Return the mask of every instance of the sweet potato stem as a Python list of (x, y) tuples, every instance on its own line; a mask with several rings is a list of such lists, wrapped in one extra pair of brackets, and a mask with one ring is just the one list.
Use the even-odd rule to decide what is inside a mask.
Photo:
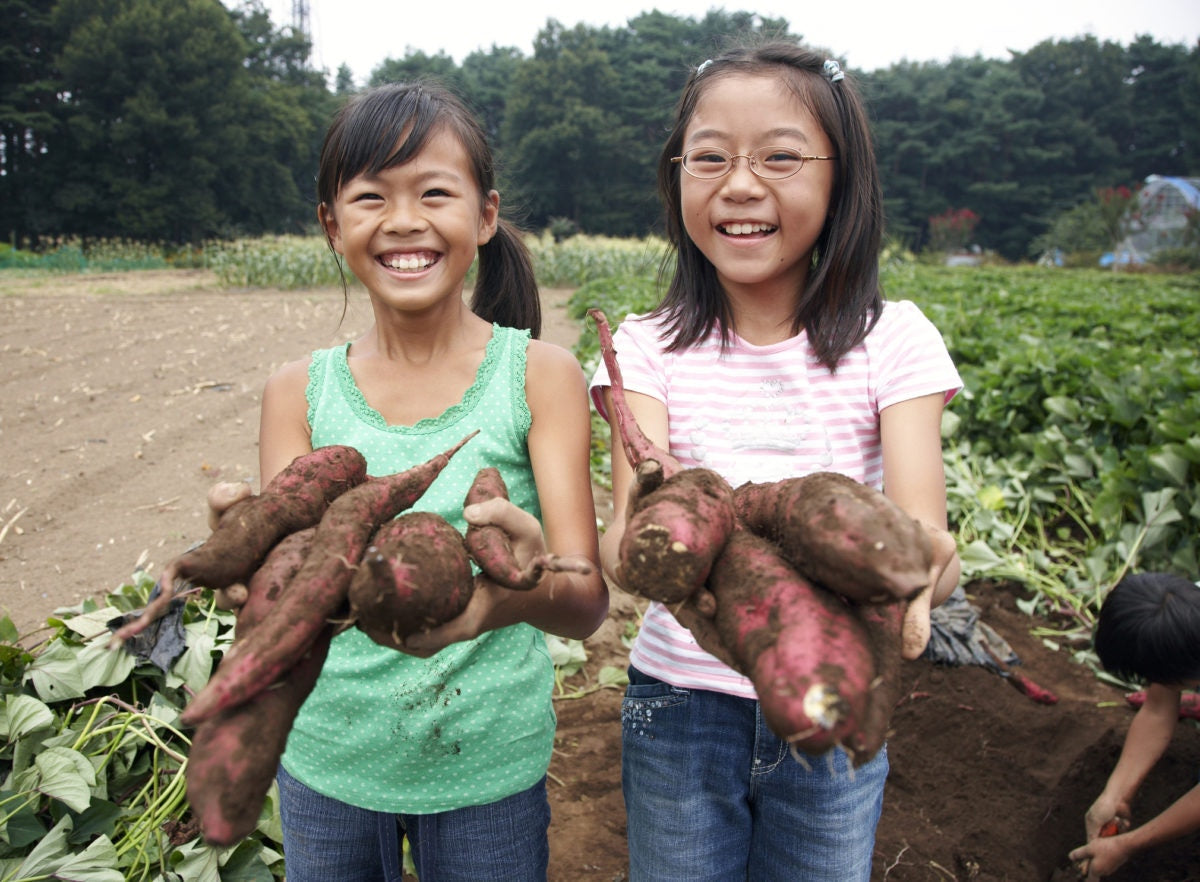
[(682, 469), (681, 464), (668, 452), (657, 446), (646, 437), (638, 425), (627, 404), (621, 371), (617, 360), (610, 327), (604, 312), (596, 308), (588, 309), (588, 314), (596, 323), (601, 343), (601, 354), (608, 373), (613, 407), (624, 452), (631, 467), (636, 469), (641, 462), (650, 459), (658, 461), (666, 478)]

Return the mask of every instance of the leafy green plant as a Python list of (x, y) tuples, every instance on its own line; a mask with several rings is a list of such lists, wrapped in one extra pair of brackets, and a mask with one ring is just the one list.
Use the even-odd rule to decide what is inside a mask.
[[(1200, 573), (1200, 367), (1195, 358), (1195, 340), (1200, 338), (1200, 275), (1114, 274), (1101, 270), (1072, 271), (1032, 267), (949, 268), (892, 258), (880, 268), (887, 299), (915, 301), (941, 331), (966, 386), (946, 412), (944, 430), (950, 518), (960, 540), (967, 579), (1001, 579), (1024, 586), (1026, 609), (1061, 622), (1060, 632), (1081, 639), (1088, 633), (1103, 594), (1128, 567)], [(655, 272), (596, 279), (579, 286), (567, 304), (571, 315), (585, 324), (576, 352), (589, 376), (598, 359), (598, 339), (586, 326), (586, 309), (599, 306), (615, 322), (629, 312), (644, 312), (656, 303), (659, 291)], [(598, 484), (610, 486), (608, 428), (597, 417), (593, 426), (593, 475)]]
[[(202, 842), (186, 796), (186, 772), (191, 741), (177, 723), (184, 704), (208, 681), (215, 663), (232, 643), (235, 614), (215, 608), (211, 591), (189, 597), (181, 606), (177, 626), (181, 652), (166, 668), (133, 653), (109, 649), (110, 621), (144, 607), (155, 582), (140, 572), (104, 600), (57, 611), (47, 621), (47, 632), (37, 642), (18, 634), (10, 618), (0, 620), (0, 881), (15, 882), (68, 879), (84, 882), (267, 882), (283, 878), (282, 839), (275, 787), (271, 787), (255, 832), (234, 847), (216, 848)], [(582, 685), (568, 688), (568, 681), (580, 675), (588, 656), (581, 642), (548, 638), (559, 699), (578, 698), (602, 688), (621, 688), (625, 671), (607, 666)]]
[(143, 607), (154, 582), (140, 573), (100, 604), (90, 601), (73, 610), (60, 610), (48, 620), (50, 635), (28, 648), (7, 618), (0, 620), (0, 735), (0, 880), (19, 882), (56, 878), (108, 882), (112, 880), (230, 880), (264, 882), (283, 875), (274, 795), (266, 802), (257, 832), (234, 848), (218, 849), (203, 844), (190, 817), (185, 780), (189, 739), (177, 723), (186, 698), (206, 683), (215, 661), (231, 643), (234, 616), (215, 608), (210, 595), (186, 602), (178, 624), (187, 645), (167, 671), (128, 652), (110, 650), (108, 621)]

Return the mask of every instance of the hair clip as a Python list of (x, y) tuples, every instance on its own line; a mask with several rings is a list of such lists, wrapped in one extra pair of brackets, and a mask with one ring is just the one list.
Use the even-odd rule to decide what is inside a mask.
[(714, 62), (711, 58), (706, 60), (699, 65), (696, 70), (696, 75), (698, 75), (704, 71), (708, 67)]
[(823, 65), (823, 73), (828, 78), (831, 83), (836, 83), (844, 79), (845, 75), (838, 62), (832, 59), (826, 59)]

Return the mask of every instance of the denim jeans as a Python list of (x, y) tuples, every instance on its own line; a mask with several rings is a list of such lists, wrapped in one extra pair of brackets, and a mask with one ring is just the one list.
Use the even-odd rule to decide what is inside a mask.
[(488, 805), (469, 807), (430, 815), (394, 814), (361, 809), (324, 796), (300, 783), (280, 767), (277, 776), (284, 841), (287, 882), (401, 882), (401, 837), (407, 833), (420, 882), (545, 882), (549, 857), (548, 834), (550, 815), (544, 779), (527, 790)]
[(767, 729), (756, 701), (708, 691), (674, 688), (631, 667), (622, 710), (622, 783), (626, 807), (631, 882), (867, 882), (888, 768), (886, 748), (859, 768), (852, 768), (844, 751), (795, 759), (787, 744)]

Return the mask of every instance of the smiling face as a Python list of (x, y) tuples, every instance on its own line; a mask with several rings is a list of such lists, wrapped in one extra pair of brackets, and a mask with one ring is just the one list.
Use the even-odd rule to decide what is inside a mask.
[(499, 196), (494, 190), (482, 197), (465, 148), (447, 127), (431, 133), (421, 150), (408, 161), (373, 174), (360, 174), (343, 184), (332, 203), (320, 205), (319, 217), (334, 250), (345, 257), (347, 267), (365, 285), (375, 299), (390, 307), (411, 310), (425, 309), (453, 296), (461, 299), (464, 281), (479, 246), (489, 241), (497, 229)]
[[(753, 173), (746, 158), (740, 158), (726, 175), (714, 180), (697, 179), (680, 170), (680, 197), (683, 225), (689, 237), (714, 266), (724, 290), (731, 295), (798, 297), (806, 280), (815, 244), (825, 223), (833, 188), (835, 162), (808, 160), (797, 174), (780, 180), (764, 180)], [(806, 155), (832, 156), (834, 151), (828, 137), (804, 104), (775, 77), (732, 73), (707, 84), (683, 136), (682, 153), (700, 147), (716, 147), (734, 155), (744, 155), (766, 146), (788, 147)]]

